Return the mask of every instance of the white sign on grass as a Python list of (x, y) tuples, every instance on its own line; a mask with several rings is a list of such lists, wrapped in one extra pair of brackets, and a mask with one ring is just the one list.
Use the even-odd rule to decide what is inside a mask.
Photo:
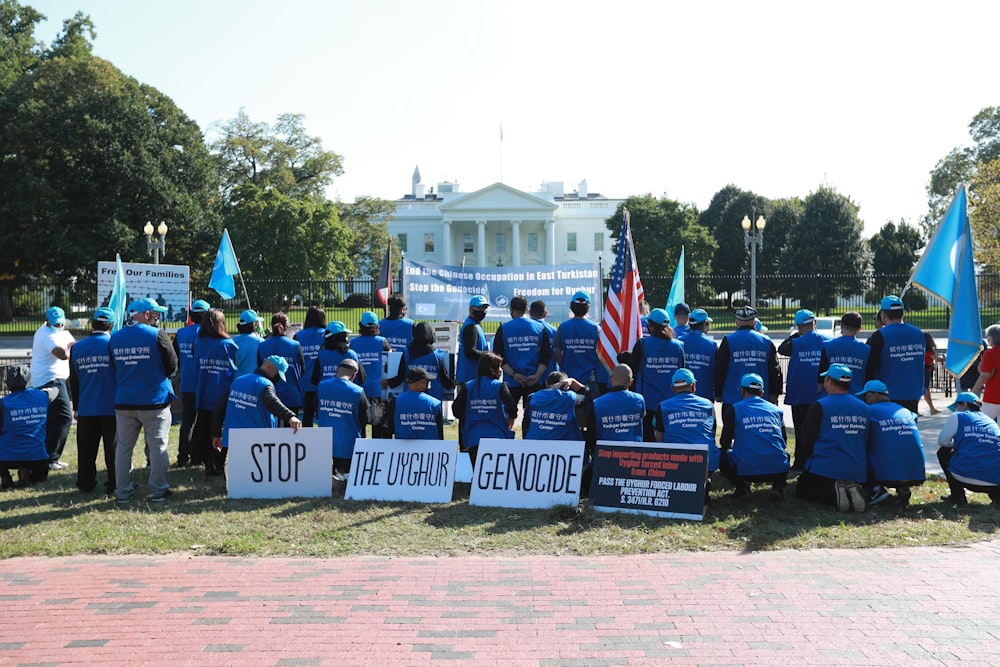
[(357, 439), (345, 493), (345, 499), (442, 503), (451, 502), (458, 454), (458, 442), (446, 440)]
[(526, 440), (491, 439), (480, 440), (469, 500), (470, 505), (518, 508), (546, 508), (562, 504), (579, 504), (582, 469), (585, 445), (582, 441)]
[(229, 498), (332, 497), (332, 428), (318, 428), (301, 428), (294, 434), (290, 428), (270, 429), (266, 428), (232, 429), (229, 433), (229, 448), (226, 473)]

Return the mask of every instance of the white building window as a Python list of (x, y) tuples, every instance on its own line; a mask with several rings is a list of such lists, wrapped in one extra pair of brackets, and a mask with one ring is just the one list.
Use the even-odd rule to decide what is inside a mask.
[(424, 253), (435, 253), (435, 239), (433, 233), (425, 233), (424, 238)]
[(399, 248), (401, 252), (405, 252), (408, 250), (407, 241), (407, 234), (403, 233), (402, 234), (398, 234)]
[(604, 250), (604, 232), (595, 232), (594, 239), (594, 249), (596, 252), (600, 252)]
[(567, 252), (577, 252), (577, 236), (576, 232), (567, 232)]
[(527, 252), (538, 252), (538, 234), (533, 232), (527, 234)]
[(506, 237), (505, 233), (496, 233), (495, 238), (495, 253), (504, 253), (507, 251), (506, 246)]
[(464, 233), (463, 236), (463, 246), (464, 252), (469, 253), (474, 252), (473, 237), (472, 233)]

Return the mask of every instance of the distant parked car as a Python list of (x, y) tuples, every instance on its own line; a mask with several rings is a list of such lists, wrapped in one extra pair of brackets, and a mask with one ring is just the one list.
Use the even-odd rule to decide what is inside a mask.
[[(835, 338), (841, 335), (840, 324), (840, 318), (836, 317), (816, 317), (815, 322), (816, 332), (829, 339)], [(794, 334), (799, 330), (794, 324), (789, 331), (790, 334)]]

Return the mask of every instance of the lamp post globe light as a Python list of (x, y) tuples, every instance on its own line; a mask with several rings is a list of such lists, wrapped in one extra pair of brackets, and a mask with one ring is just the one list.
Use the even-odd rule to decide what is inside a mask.
[(159, 234), (158, 238), (153, 237), (154, 229), (152, 222), (147, 222), (142, 231), (146, 237), (148, 254), (152, 255), (154, 259), (154, 264), (159, 264), (160, 256), (161, 253), (165, 254), (165, 238), (168, 228), (165, 222), (161, 221), (158, 225), (155, 231)]
[(750, 306), (757, 308), (756, 279), (756, 254), (758, 248), (763, 249), (763, 232), (766, 226), (766, 221), (763, 215), (757, 216), (755, 220), (751, 220), (756, 214), (754, 210), (750, 216), (744, 215), (741, 222), (741, 226), (744, 232), (744, 238), (745, 248), (751, 249), (751, 285)]

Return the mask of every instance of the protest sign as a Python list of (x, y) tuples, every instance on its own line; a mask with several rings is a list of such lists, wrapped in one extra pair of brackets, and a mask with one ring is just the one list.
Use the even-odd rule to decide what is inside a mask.
[[(189, 277), (189, 267), (181, 265), (122, 263), (128, 303), (143, 298), (151, 298), (168, 310), (160, 319), (163, 324), (185, 325), (188, 315)], [(117, 273), (117, 262), (102, 261), (98, 263), (97, 302), (100, 306), (107, 306), (112, 294)]]
[(707, 445), (663, 443), (613, 442), (600, 440), (596, 444), (589, 502), (598, 510), (646, 514), (663, 517), (701, 520), (704, 512), (704, 494), (707, 471)]
[(581, 441), (517, 440), (485, 438), (480, 441), (470, 494), (469, 505), (521, 508), (546, 508), (561, 504), (579, 504), (582, 467), (585, 444)]
[(451, 501), (458, 456), (458, 442), (444, 440), (357, 439), (345, 494), (345, 499), (442, 503)]
[(259, 428), (230, 430), (226, 470), (228, 494), (230, 498), (328, 497), (332, 495), (332, 429), (328, 427), (316, 428), (301, 428), (294, 434), (290, 428), (275, 429)]

